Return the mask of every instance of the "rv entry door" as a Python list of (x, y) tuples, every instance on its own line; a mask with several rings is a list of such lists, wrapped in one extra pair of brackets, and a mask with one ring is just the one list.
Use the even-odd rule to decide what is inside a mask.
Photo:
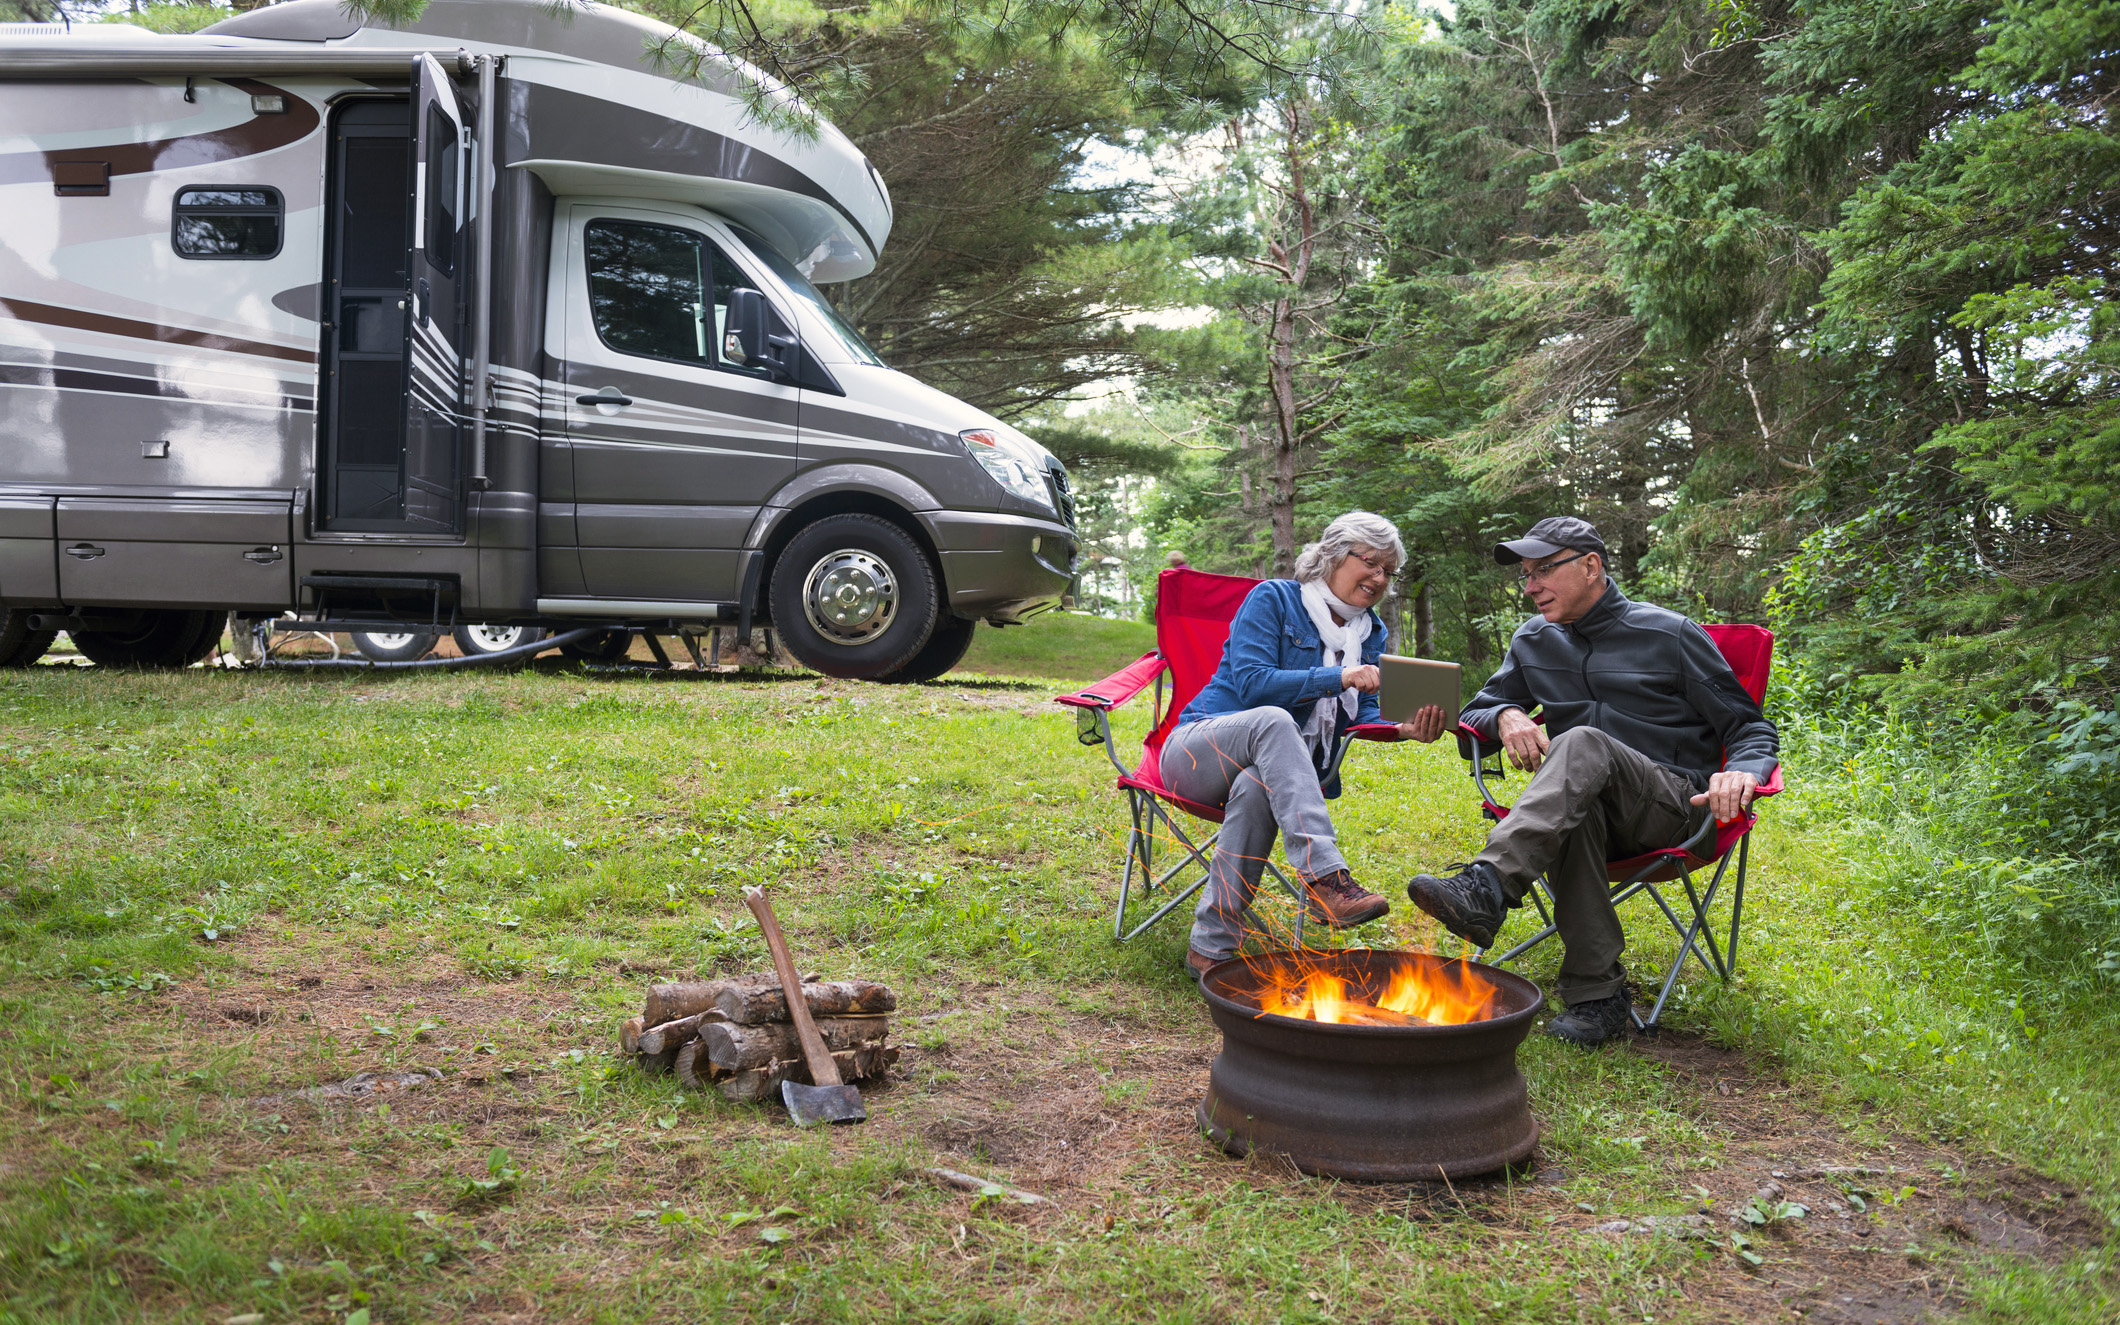
[(462, 532), (462, 485), (458, 435), (465, 390), (458, 292), (463, 270), (464, 150), (462, 119), (449, 81), (432, 58), (422, 54), (413, 67), (413, 96), (351, 99), (334, 111), (329, 174), (330, 212), (326, 280), (331, 294), (325, 350), (321, 522), (327, 530), (447, 536)]
[(458, 291), (466, 284), (463, 245), (468, 141), (454, 89), (434, 58), (422, 53), (416, 65), (414, 116), (413, 243), (408, 265), (411, 277), (405, 519), (410, 528), (455, 533), (461, 526), (460, 425), (466, 410), (465, 334)]

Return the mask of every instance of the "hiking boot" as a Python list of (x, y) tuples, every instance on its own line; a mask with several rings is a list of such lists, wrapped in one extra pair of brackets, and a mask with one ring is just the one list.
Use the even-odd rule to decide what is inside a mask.
[(1419, 874), (1408, 885), (1408, 894), (1415, 905), (1441, 923), (1446, 929), (1483, 950), (1491, 947), (1509, 909), (1494, 868), (1477, 861), (1444, 867), (1453, 872), (1445, 875)]
[(1547, 1023), (1545, 1033), (1561, 1040), (1587, 1048), (1594, 1047), (1623, 1033), (1631, 1023), (1632, 998), (1630, 988), (1624, 985), (1621, 990), (1605, 998), (1571, 1004)]
[(1348, 871), (1342, 869), (1323, 876), (1303, 881), (1308, 916), (1334, 929), (1351, 928), (1378, 919), (1389, 912), (1389, 903), (1385, 898), (1363, 888), (1355, 882)]
[(1202, 983), (1206, 970), (1226, 958), (1208, 956), (1188, 947), (1184, 962), (1187, 973), (1196, 984)]

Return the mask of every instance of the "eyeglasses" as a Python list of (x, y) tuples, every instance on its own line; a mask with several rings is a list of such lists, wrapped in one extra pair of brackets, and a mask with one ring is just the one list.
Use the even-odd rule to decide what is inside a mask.
[(1582, 559), (1591, 554), (1586, 551), (1518, 573), (1516, 579), (1520, 587), (1527, 586), (1533, 580), (1544, 580), (1560, 567)]
[(1388, 579), (1396, 572), (1397, 566), (1390, 558), (1382, 556), (1371, 556), (1358, 551), (1350, 551), (1347, 555), (1357, 560), (1373, 575), (1380, 575)]

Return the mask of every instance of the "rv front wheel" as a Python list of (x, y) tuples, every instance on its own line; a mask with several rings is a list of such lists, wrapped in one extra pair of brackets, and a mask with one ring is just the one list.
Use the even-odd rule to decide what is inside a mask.
[(802, 665), (830, 676), (855, 679), (877, 678), (900, 670), (918, 656), (934, 628), (938, 612), (936, 577), (920, 547), (899, 527), (876, 516), (851, 514), (826, 517), (796, 532), (773, 567), (768, 596), (774, 626), (790, 652)]
[(888, 683), (915, 683), (935, 680), (952, 670), (969, 650), (975, 634), (978, 621), (946, 615), (935, 627), (928, 641), (914, 658), (899, 670), (876, 679)]
[(81, 654), (100, 666), (141, 670), (163, 670), (189, 667), (207, 657), (217, 643), (229, 616), (224, 612), (163, 610), (143, 612), (137, 625), (121, 629), (70, 631), (70, 638)]
[(33, 631), (28, 626), (29, 612), (9, 610), (0, 613), (0, 667), (25, 667), (33, 664), (44, 655), (55, 639), (57, 631)]

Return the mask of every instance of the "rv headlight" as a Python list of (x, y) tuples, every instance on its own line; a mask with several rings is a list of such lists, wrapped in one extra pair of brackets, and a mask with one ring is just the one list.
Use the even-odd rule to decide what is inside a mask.
[(960, 436), (972, 456), (1003, 489), (1016, 496), (1058, 514), (1040, 472), (1036, 457), (1023, 455), (1015, 441), (988, 428), (963, 431)]

